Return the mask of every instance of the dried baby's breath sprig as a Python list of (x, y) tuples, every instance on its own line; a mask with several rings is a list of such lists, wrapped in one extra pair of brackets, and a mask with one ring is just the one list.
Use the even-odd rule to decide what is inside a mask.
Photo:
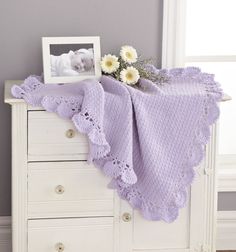
[(161, 71), (160, 70), (158, 74), (154, 74), (154, 76), (152, 76), (150, 80), (151, 80), (155, 83), (161, 85), (167, 84), (171, 81), (170, 80), (169, 76), (165, 73)]
[(141, 78), (147, 79), (159, 85), (163, 85), (169, 82), (169, 78), (168, 76), (164, 71), (160, 71), (156, 69), (153, 65), (153, 60), (151, 59), (143, 59), (145, 60), (141, 60), (134, 64), (134, 65), (137, 69), (139, 72)]

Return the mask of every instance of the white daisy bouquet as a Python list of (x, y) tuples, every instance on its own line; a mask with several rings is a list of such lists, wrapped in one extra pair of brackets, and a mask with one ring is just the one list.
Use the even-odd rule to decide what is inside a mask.
[(101, 66), (103, 74), (112, 76), (112, 77), (129, 85), (137, 85), (140, 78), (148, 79), (158, 84), (162, 84), (168, 81), (167, 77), (159, 72), (155, 67), (151, 65), (151, 60), (140, 60), (137, 53), (136, 49), (131, 46), (126, 45), (121, 47), (119, 58), (115, 55), (108, 54), (103, 56), (101, 62)]

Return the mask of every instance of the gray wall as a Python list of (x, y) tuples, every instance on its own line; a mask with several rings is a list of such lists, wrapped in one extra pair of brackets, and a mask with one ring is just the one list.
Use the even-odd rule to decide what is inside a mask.
[(2, 0), (0, 4), (0, 114), (0, 215), (10, 215), (10, 172), (11, 168), (10, 163), (11, 156), (10, 141), (10, 106), (3, 103), (3, 92), (4, 80), (9, 79), (24, 79), (30, 74), (41, 74), (42, 70), (41, 43), (41, 37), (46, 36), (74, 36), (99, 35), (101, 38), (102, 53), (113, 52), (117, 52), (120, 46), (124, 44), (130, 44), (137, 48), (138, 52), (146, 57), (150, 57), (157, 58), (156, 64), (160, 66), (161, 53), (162, 11), (162, 0), (66, 0)]
[(218, 210), (221, 211), (229, 211), (236, 210), (236, 192), (222, 192), (218, 194)]

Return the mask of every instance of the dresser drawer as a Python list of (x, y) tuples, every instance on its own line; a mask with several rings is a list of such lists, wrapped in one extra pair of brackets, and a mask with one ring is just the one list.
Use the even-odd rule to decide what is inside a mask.
[(79, 133), (75, 128), (73, 124), (70, 120), (66, 120), (59, 117), (55, 114), (42, 111), (28, 111), (28, 161), (42, 161), (65, 160), (87, 160), (88, 146), (87, 137)]
[(110, 252), (114, 251), (114, 226), (112, 217), (104, 217), (102, 218), (92, 218), (70, 219), (63, 219), (41, 220), (30, 220), (28, 223), (28, 252), (50, 252), (54, 251), (75, 252)]
[(72, 162), (53, 162), (31, 163), (28, 164), (28, 218), (45, 218), (68, 217), (106, 216), (113, 216), (114, 212), (114, 191), (107, 188), (107, 184), (109, 183), (109, 179), (103, 175), (101, 171), (83, 161)]

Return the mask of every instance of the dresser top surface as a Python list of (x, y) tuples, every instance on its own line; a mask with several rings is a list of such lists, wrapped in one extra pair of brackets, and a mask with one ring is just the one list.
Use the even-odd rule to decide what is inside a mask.
[(11, 91), (12, 86), (16, 84), (19, 85), (24, 82), (20, 80), (7, 80), (6, 82), (5, 80), (5, 84), (4, 99), (5, 103), (10, 103), (8, 104), (17, 103), (21, 103), (25, 101), (23, 99), (19, 99), (12, 96)]

